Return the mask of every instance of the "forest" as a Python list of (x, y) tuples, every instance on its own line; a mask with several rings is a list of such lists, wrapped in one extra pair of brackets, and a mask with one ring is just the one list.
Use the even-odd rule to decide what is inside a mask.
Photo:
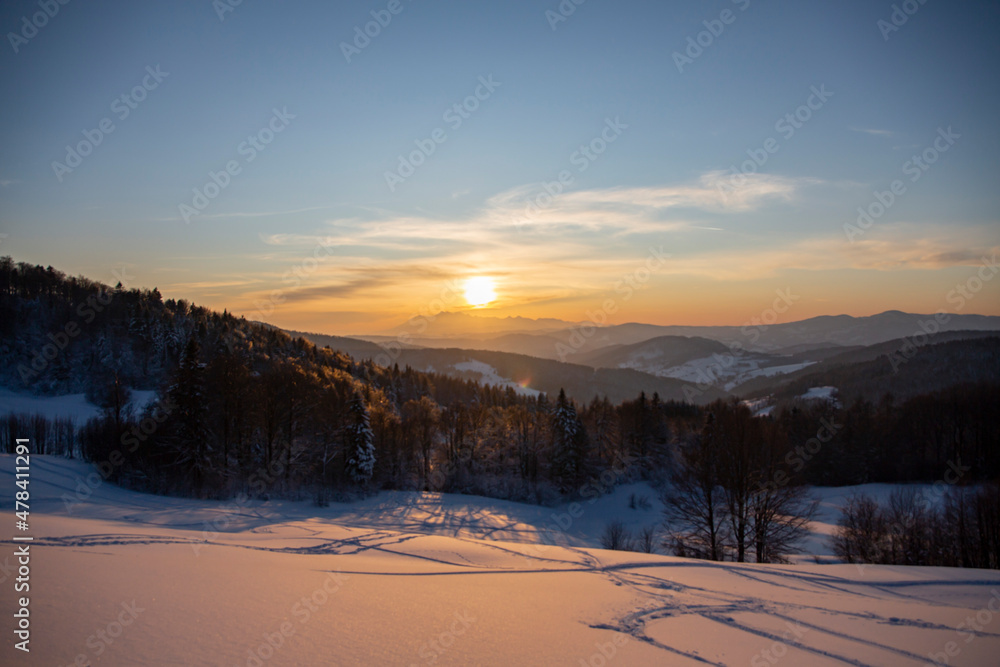
[[(888, 394), (876, 402), (784, 401), (768, 416), (758, 416), (736, 398), (699, 407), (644, 394), (615, 405), (600, 395), (579, 404), (565, 395), (525, 397), (513, 391), (349, 357), (266, 325), (161, 296), (157, 290), (114, 287), (4, 257), (0, 261), (0, 385), (40, 394), (85, 393), (103, 412), (83, 425), (14, 413), (0, 419), (0, 451), (13, 452), (14, 438), (30, 434), (39, 453), (83, 458), (94, 463), (107, 481), (152, 493), (223, 499), (239, 496), (311, 499), (320, 505), (386, 489), (429, 490), (552, 504), (631, 480), (647, 480), (663, 492), (671, 527), (666, 544), (676, 554), (720, 560), (778, 562), (792, 553), (812, 512), (805, 485), (839, 486), (878, 482), (938, 482), (947, 486), (950, 500), (940, 512), (962, 518), (964, 555), (946, 556), (940, 543), (926, 544), (938, 508), (910, 520), (901, 519), (900, 507), (880, 508), (859, 497), (840, 532), (845, 560), (897, 560), (900, 531), (920, 523), (924, 542), (908, 551), (922, 562), (996, 563), (997, 547), (989, 527), (998, 521), (989, 485), (1000, 477), (999, 383), (962, 383), (897, 402)], [(135, 390), (155, 390), (155, 400), (141, 406), (132, 398)], [(882, 546), (872, 553), (857, 545), (868, 541)]]

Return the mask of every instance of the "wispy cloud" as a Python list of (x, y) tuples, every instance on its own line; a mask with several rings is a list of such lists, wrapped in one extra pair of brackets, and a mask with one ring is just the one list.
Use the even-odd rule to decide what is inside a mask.
[(719, 214), (740, 213), (755, 210), (772, 201), (790, 201), (802, 187), (819, 183), (816, 179), (792, 178), (774, 175), (752, 174), (735, 177), (722, 171), (710, 171), (691, 183), (649, 187), (627, 187), (571, 191), (552, 198), (537, 185), (523, 186), (500, 193), (488, 199), (484, 214), (491, 222), (516, 226), (576, 226), (587, 229), (625, 233), (647, 232), (654, 229), (667, 230), (685, 227), (687, 223), (671, 216), (683, 211)]
[(266, 217), (284, 215), (290, 215), (305, 212), (333, 209), (337, 207), (330, 205), (325, 206), (316, 206), (276, 211), (256, 212), (229, 212), (204, 214), (200, 217), (209, 218), (222, 218), (245, 217)]
[(879, 230), (874, 230), (861, 241), (853, 244), (843, 242), (842, 235), (832, 234), (794, 240), (768, 247), (756, 248), (751, 254), (742, 249), (709, 249), (687, 254), (676, 254), (662, 272), (669, 274), (694, 275), (716, 280), (733, 281), (772, 276), (787, 270), (821, 271), (842, 270), (935, 270), (958, 266), (975, 266), (1000, 251), (995, 238), (983, 229), (980, 234), (974, 231), (958, 236), (945, 225), (909, 225), (898, 223)]
[(285, 295), (284, 301), (290, 303), (349, 298), (360, 293), (370, 292), (371, 290), (393, 284), (398, 279), (385, 276), (370, 276), (330, 285), (325, 284), (294, 290)]
[(405, 294), (424, 285), (428, 290), (451, 278), (487, 273), (503, 280), (505, 292), (521, 300), (558, 299), (607, 287), (607, 282), (625, 263), (637, 261), (648, 251), (635, 246), (640, 235), (667, 241), (674, 234), (701, 235), (726, 229), (706, 222), (789, 202), (804, 188), (819, 181), (768, 175), (749, 175), (738, 183), (722, 172), (710, 172), (688, 183), (647, 187), (625, 187), (567, 191), (551, 197), (538, 184), (516, 187), (491, 196), (480, 207), (454, 220), (425, 213), (400, 215), (381, 210), (368, 210), (352, 216), (332, 219), (312, 233), (279, 233), (260, 236), (263, 243), (282, 251), (267, 263), (274, 265), (297, 255), (308, 258), (317, 247), (330, 258), (287, 294), (289, 303), (316, 301)]
[[(669, 280), (669, 276), (691, 276), (717, 285), (771, 277), (786, 271), (934, 269), (977, 262), (980, 256), (996, 250), (996, 233), (956, 233), (947, 225), (882, 223), (856, 244), (845, 243), (839, 223), (819, 227), (812, 221), (796, 224), (794, 202), (811, 198), (810, 188), (819, 185), (839, 186), (814, 179), (751, 174), (737, 183), (724, 172), (709, 172), (690, 182), (660, 186), (575, 190), (540, 198), (538, 185), (521, 186), (495, 194), (477, 208), (452, 218), (426, 213), (395, 214), (391, 211), (359, 209), (353, 216), (330, 219), (311, 232), (285, 232), (259, 236), (271, 251), (256, 255), (255, 284), (230, 287), (241, 303), (265, 302), (277, 285), (286, 313), (357, 311), (363, 303), (382, 313), (413, 312), (437, 299), (447, 285), (468, 276), (486, 274), (494, 277), (502, 294), (497, 307), (568, 303), (603, 293), (644, 261), (652, 244), (671, 259), (657, 270), (657, 280)], [(788, 233), (749, 232), (748, 221), (767, 221), (780, 216)], [(223, 288), (226, 275), (206, 287)], [(460, 301), (449, 301), (447, 308), (461, 307)]]
[(208, 290), (220, 290), (224, 288), (235, 287), (242, 287), (254, 284), (257, 281), (229, 279), (231, 280), (219, 280), (184, 282), (177, 282), (164, 285), (164, 287), (181, 292), (192, 292), (196, 291), (201, 292)]
[[(200, 213), (192, 221), (201, 220), (221, 219), (234, 218), (256, 218), (292, 215), (307, 212), (327, 210), (338, 208), (336, 205), (324, 205), (282, 210), (264, 211), (237, 211), (210, 213)], [(184, 221), (183, 217), (179, 216), (155, 217), (147, 218), (152, 222), (171, 222)]]
[(758, 208), (768, 199), (790, 199), (803, 180), (770, 175), (754, 174), (735, 179), (721, 170), (702, 174), (697, 183), (677, 186), (579, 191), (565, 196), (565, 202), (571, 205), (598, 206), (619, 206), (632, 209), (663, 210), (678, 208), (696, 209), (714, 212), (741, 212)]
[(289, 303), (320, 301), (335, 299), (348, 299), (361, 294), (370, 294), (374, 291), (389, 288), (398, 290), (413, 282), (434, 281), (443, 281), (454, 277), (454, 273), (430, 267), (415, 265), (401, 265), (390, 268), (383, 267), (374, 271), (369, 268), (360, 266), (339, 270), (333, 276), (328, 272), (324, 275), (318, 276), (315, 282), (320, 283), (306, 287), (298, 287), (287, 291), (283, 299)]
[(850, 127), (851, 130), (855, 132), (863, 133), (875, 136), (887, 137), (887, 138), (895, 136), (895, 132), (889, 130), (870, 128)]
[(938, 225), (895, 223), (886, 223), (868, 234), (856, 243), (843, 246), (844, 266), (885, 270), (904, 269), (939, 269), (956, 266), (978, 265), (984, 256), (989, 257), (1000, 251), (995, 232), (984, 227), (964, 227), (960, 235), (949, 225)]

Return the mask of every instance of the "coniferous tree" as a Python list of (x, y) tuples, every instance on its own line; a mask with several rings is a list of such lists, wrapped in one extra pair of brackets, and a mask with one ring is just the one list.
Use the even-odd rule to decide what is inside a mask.
[(565, 391), (561, 389), (552, 414), (552, 438), (551, 475), (553, 480), (564, 492), (579, 487), (585, 478), (588, 448), (587, 434), (573, 404), (565, 395)]
[(170, 441), (176, 455), (175, 463), (191, 476), (191, 484), (196, 495), (200, 495), (213, 463), (210, 459), (211, 449), (208, 439), (208, 415), (205, 388), (205, 366), (200, 359), (200, 346), (195, 337), (191, 336), (187, 343), (173, 382), (168, 391), (168, 398), (170, 402), (173, 431)]
[(354, 484), (366, 484), (371, 481), (375, 467), (376, 459), (376, 453), (373, 434), (370, 424), (369, 413), (360, 392), (355, 392), (348, 409), (348, 424), (345, 436), (347, 456), (347, 471)]
[(207, 368), (207, 378), (212, 388), (211, 405), (211, 417), (215, 423), (214, 434), (221, 447), (221, 464), (223, 476), (229, 472), (230, 456), (234, 450), (238, 458), (243, 454), (244, 437), (247, 429), (249, 394), (251, 390), (251, 375), (244, 360), (228, 349), (220, 349)]
[(420, 481), (421, 487), (425, 490), (430, 490), (429, 485), (431, 474), (431, 461), (436, 437), (440, 426), (441, 412), (439, 407), (429, 395), (422, 395), (419, 400), (409, 400), (403, 405), (404, 430), (405, 436), (410, 438), (410, 449), (415, 445), (419, 449)]

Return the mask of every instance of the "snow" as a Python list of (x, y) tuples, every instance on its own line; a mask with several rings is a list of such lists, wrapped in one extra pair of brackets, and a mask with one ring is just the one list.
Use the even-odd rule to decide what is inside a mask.
[(773, 365), (773, 358), (750, 354), (741, 355), (725, 354), (717, 354), (688, 361), (680, 365), (653, 362), (657, 355), (635, 353), (628, 361), (619, 364), (618, 367), (640, 371), (660, 377), (668, 377), (687, 382), (720, 386), (728, 391), (756, 377), (771, 377), (795, 372), (816, 363), (811, 361), (793, 364)]
[(99, 409), (85, 400), (83, 393), (52, 397), (47, 397), (16, 393), (6, 388), (0, 387), (0, 415), (16, 413), (44, 414), (50, 418), (67, 417), (78, 423), (83, 423), (88, 419), (99, 414)]
[(476, 360), (457, 363), (452, 366), (456, 371), (473, 373), (479, 376), (476, 380), (481, 384), (504, 388), (511, 387), (519, 395), (535, 397), (539, 396), (541, 392), (524, 386), (513, 380), (500, 376), (497, 370), (489, 364)]
[(755, 370), (748, 373), (748, 378), (761, 377), (772, 377), (777, 375), (781, 375), (793, 373), (817, 363), (813, 361), (807, 361), (794, 364), (790, 364), (766, 367)]
[(741, 401), (741, 403), (747, 407), (751, 411), (755, 417), (769, 416), (777, 406), (772, 403), (773, 399), (770, 395), (759, 399), (750, 399)]
[[(951, 650), (950, 665), (993, 665), (1000, 650), (1000, 626), (994, 621), (1000, 600), (1000, 572), (940, 568), (801, 564), (787, 566), (717, 563), (592, 548), (606, 519), (618, 515), (636, 527), (656, 519), (659, 506), (648, 486), (626, 485), (605, 496), (551, 509), (479, 498), (420, 493), (384, 493), (355, 504), (317, 508), (306, 502), (213, 502), (151, 496), (103, 484), (93, 467), (77, 461), (42, 456), (31, 458), (31, 654), (15, 653), (10, 625), (15, 596), (8, 594), (13, 545), (0, 552), (4, 593), (0, 600), (0, 615), (6, 623), (0, 664), (203, 665), (600, 665), (797, 665), (917, 665), (931, 663), (929, 655)], [(0, 503), (13, 506), (13, 456), (0, 455)], [(819, 522), (831, 521), (838, 491), (816, 490), (826, 504)], [(633, 492), (652, 496), (650, 510), (629, 510), (626, 503)], [(961, 624), (977, 613), (981, 630), (970, 633)], [(540, 537), (554, 537), (559, 547), (536, 543)]]
[[(100, 414), (100, 409), (87, 401), (83, 393), (58, 396), (40, 396), (15, 392), (5, 387), (0, 387), (0, 415), (16, 413), (42, 414), (51, 419), (65, 417), (69, 418), (79, 425)], [(155, 391), (132, 391), (133, 403), (138, 411), (149, 402), (155, 399)]]
[(832, 562), (836, 561), (829, 539), (834, 533), (843, 508), (850, 497), (863, 494), (874, 499), (883, 507), (887, 506), (892, 493), (903, 487), (915, 489), (919, 493), (925, 508), (935, 508), (939, 506), (950, 487), (942, 482), (931, 484), (884, 484), (878, 483), (838, 487), (811, 487), (810, 496), (819, 501), (817, 513), (810, 525), (811, 535), (807, 538), (804, 548), (805, 554), (793, 557), (796, 561), (818, 560), (822, 562)]
[(802, 394), (800, 398), (807, 400), (814, 400), (827, 401), (839, 406), (839, 403), (835, 396), (838, 388), (831, 386), (823, 386), (821, 387), (812, 387), (804, 394)]
[(828, 386), (824, 386), (822, 387), (814, 387), (809, 389), (806, 393), (802, 395), (802, 398), (807, 399), (829, 400), (833, 400), (836, 387)]

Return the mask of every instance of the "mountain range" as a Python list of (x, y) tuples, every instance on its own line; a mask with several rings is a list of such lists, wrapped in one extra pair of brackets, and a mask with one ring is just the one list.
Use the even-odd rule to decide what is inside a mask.
[(381, 334), (361, 334), (352, 337), (382, 344), (391, 341), (407, 346), (468, 348), (520, 353), (563, 361), (580, 361), (571, 357), (610, 346), (635, 344), (660, 336), (676, 336), (704, 338), (742, 347), (749, 351), (788, 353), (812, 347), (847, 346), (865, 346), (915, 335), (937, 326), (940, 331), (1000, 331), (1000, 317), (969, 314), (926, 315), (888, 311), (871, 316), (857, 317), (846, 315), (820, 316), (793, 322), (770, 324), (757, 321), (744, 326), (696, 326), (631, 323), (601, 327), (590, 322), (571, 322), (555, 319), (499, 318), (448, 312), (431, 317), (413, 319)]
[[(421, 321), (412, 320), (386, 334), (346, 337), (288, 331), (317, 344), (384, 364), (393, 363), (511, 388), (521, 393), (544, 392), (552, 395), (563, 388), (579, 402), (603, 395), (615, 402), (635, 397), (639, 392), (656, 393), (663, 399), (705, 403), (725, 396), (758, 397), (774, 395), (790, 398), (794, 387), (834, 386), (841, 394), (878, 399), (882, 394), (909, 395), (913, 387), (937, 387), (943, 383), (914, 379), (914, 369), (947, 366), (947, 360), (961, 356), (960, 351), (973, 350), (981, 362), (937, 377), (949, 379), (945, 384), (1000, 377), (996, 353), (1000, 343), (1000, 317), (962, 314), (945, 317), (890, 311), (868, 317), (824, 316), (789, 323), (743, 326), (666, 326), (632, 323), (601, 327), (552, 319), (496, 318), (447, 312)], [(881, 380), (865, 380), (868, 371)], [(920, 363), (908, 364), (919, 356)]]

